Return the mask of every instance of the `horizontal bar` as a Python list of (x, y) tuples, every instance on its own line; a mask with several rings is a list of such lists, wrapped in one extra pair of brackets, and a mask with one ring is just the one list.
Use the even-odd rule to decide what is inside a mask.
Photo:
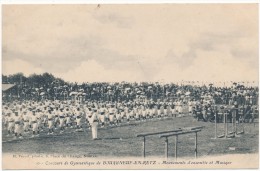
[(184, 127), (183, 130), (193, 130), (205, 128), (205, 126), (198, 126), (194, 127)]
[(186, 134), (193, 133), (201, 131), (201, 129), (197, 129), (197, 130), (188, 131), (184, 132), (178, 132), (170, 134), (161, 135), (160, 138), (174, 136)]
[(166, 131), (160, 132), (148, 133), (138, 134), (137, 137), (142, 137), (154, 135), (162, 134), (176, 132), (182, 131), (182, 129), (180, 128), (176, 130)]
[(222, 110), (237, 110), (246, 109), (242, 107), (236, 108), (232, 108), (228, 107), (230, 108), (219, 109)]

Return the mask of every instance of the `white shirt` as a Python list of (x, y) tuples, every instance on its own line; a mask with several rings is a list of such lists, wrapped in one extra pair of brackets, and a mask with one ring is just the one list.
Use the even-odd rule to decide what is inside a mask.
[(53, 119), (54, 117), (54, 115), (50, 113), (47, 114), (48, 119)]
[(96, 120), (98, 120), (97, 113), (95, 112), (94, 111), (89, 121), (91, 124)]
[(19, 114), (18, 116), (14, 115), (14, 120), (15, 122), (19, 122), (23, 119), (22, 118)]
[(108, 109), (109, 113), (115, 113), (115, 108), (110, 108)]
[(32, 121), (37, 121), (38, 117), (35, 115), (37, 114), (31, 116)]

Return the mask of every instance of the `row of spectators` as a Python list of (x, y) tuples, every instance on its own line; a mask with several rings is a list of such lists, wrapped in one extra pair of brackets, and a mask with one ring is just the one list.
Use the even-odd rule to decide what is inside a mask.
[(36, 85), (31, 86), (24, 84), (18, 84), (16, 89), (8, 94), (3, 94), (3, 100), (12, 100), (16, 99), (21, 100), (34, 100), (38, 101), (43, 99), (58, 100), (75, 100), (115, 101), (133, 101), (137, 99), (141, 100), (148, 99), (152, 99), (155, 101), (159, 100), (164, 101), (189, 98), (190, 99), (199, 100), (207, 98), (214, 99), (215, 104), (229, 104), (235, 101), (239, 104), (258, 104), (258, 87), (246, 87), (242, 85), (234, 83), (233, 87), (216, 87), (212, 84), (203, 86), (185, 85), (170, 84), (148, 83), (128, 83), (124, 82), (118, 83), (88, 83), (79, 85), (75, 83), (62, 83), (54, 81), (50, 84)]

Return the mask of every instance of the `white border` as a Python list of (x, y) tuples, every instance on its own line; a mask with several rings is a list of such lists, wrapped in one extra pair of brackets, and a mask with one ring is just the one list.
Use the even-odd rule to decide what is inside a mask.
[(152, 4), (171, 3), (181, 3), (179, 4), (188, 3), (259, 3), (259, 0), (72, 0), (74, 1), (70, 0), (2, 0), (1, 3), (2, 4)]
[[(258, 0), (1, 0), (0, 5), (1, 3), (0, 10), (0, 17), (1, 15), (0, 21), (1, 31), (0, 35), (1, 43), (0, 41), (1, 48), (2, 46), (2, 5), (11, 4), (152, 4), (173, 3), (177, 4), (194, 3), (201, 3), (205, 4), (206, 3), (216, 4), (223, 3), (227, 4), (228, 3), (257, 3), (258, 5), (258, 28), (260, 28), (259, 22), (260, 14), (260, 1)], [(2, 75), (2, 48), (0, 50), (0, 57), (1, 61), (0, 62), (0, 67), (1, 73)], [(2, 114), (2, 98), (0, 100), (0, 111)], [(1, 144), (0, 149), (1, 154), (0, 154), (2, 160), (2, 157), (2, 145)], [(1, 159), (0, 164), (0, 168), (2, 171), (2, 161)], [(2, 131), (2, 122), (0, 122), (0, 130)], [(259, 29), (258, 36), (259, 36), (258, 40), (259, 42), (260, 38), (260, 31)], [(258, 61), (259, 65), (258, 65), (260, 69), (260, 57)], [(1, 133), (0, 137), (0, 141), (2, 141), (2, 133)], [(0, 77), (0, 81), (2, 82), (2, 77)], [(2, 84), (0, 84), (0, 88), (2, 89)], [(2, 97), (2, 92), (1, 90), (0, 95)], [(260, 143), (258, 143), (259, 147), (260, 150)], [(259, 81), (260, 79), (260, 72), (259, 74)], [(2, 119), (2, 115), (1, 114), (0, 119)], [(258, 47), (260, 45), (258, 41)], [(260, 170), (259, 168), (256, 170)], [(240, 170), (242, 169), (238, 169), (236, 170)], [(248, 170), (250, 169), (246, 169), (244, 170)], [(258, 56), (259, 58), (259, 53)], [(260, 101), (260, 96), (259, 99)], [(223, 169), (226, 170), (228, 169)]]

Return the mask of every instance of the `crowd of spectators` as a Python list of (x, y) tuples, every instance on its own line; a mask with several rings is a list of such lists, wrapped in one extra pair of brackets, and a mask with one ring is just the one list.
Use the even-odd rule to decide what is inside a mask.
[(16, 89), (7, 93), (3, 93), (3, 100), (34, 100), (39, 101), (43, 99), (58, 100), (78, 99), (92, 101), (109, 101), (114, 102), (127, 101), (133, 101), (137, 99), (147, 99), (157, 101), (165, 101), (188, 98), (198, 100), (205, 98), (212, 98), (216, 104), (228, 104), (235, 101), (239, 104), (258, 104), (258, 87), (251, 87), (238, 83), (233, 82), (231, 86), (215, 86), (214, 84), (202, 85), (196, 85), (192, 82), (184, 84), (165, 84), (157, 82), (153, 83), (144, 82), (140, 83), (130, 83), (126, 82), (110, 83), (105, 82), (93, 83), (85, 83), (81, 84), (73, 83), (69, 83), (56, 78), (51, 75), (46, 75), (50, 77), (44, 79), (34, 80), (30, 80), (27, 77), (27, 81), (22, 81), (16, 82)]

